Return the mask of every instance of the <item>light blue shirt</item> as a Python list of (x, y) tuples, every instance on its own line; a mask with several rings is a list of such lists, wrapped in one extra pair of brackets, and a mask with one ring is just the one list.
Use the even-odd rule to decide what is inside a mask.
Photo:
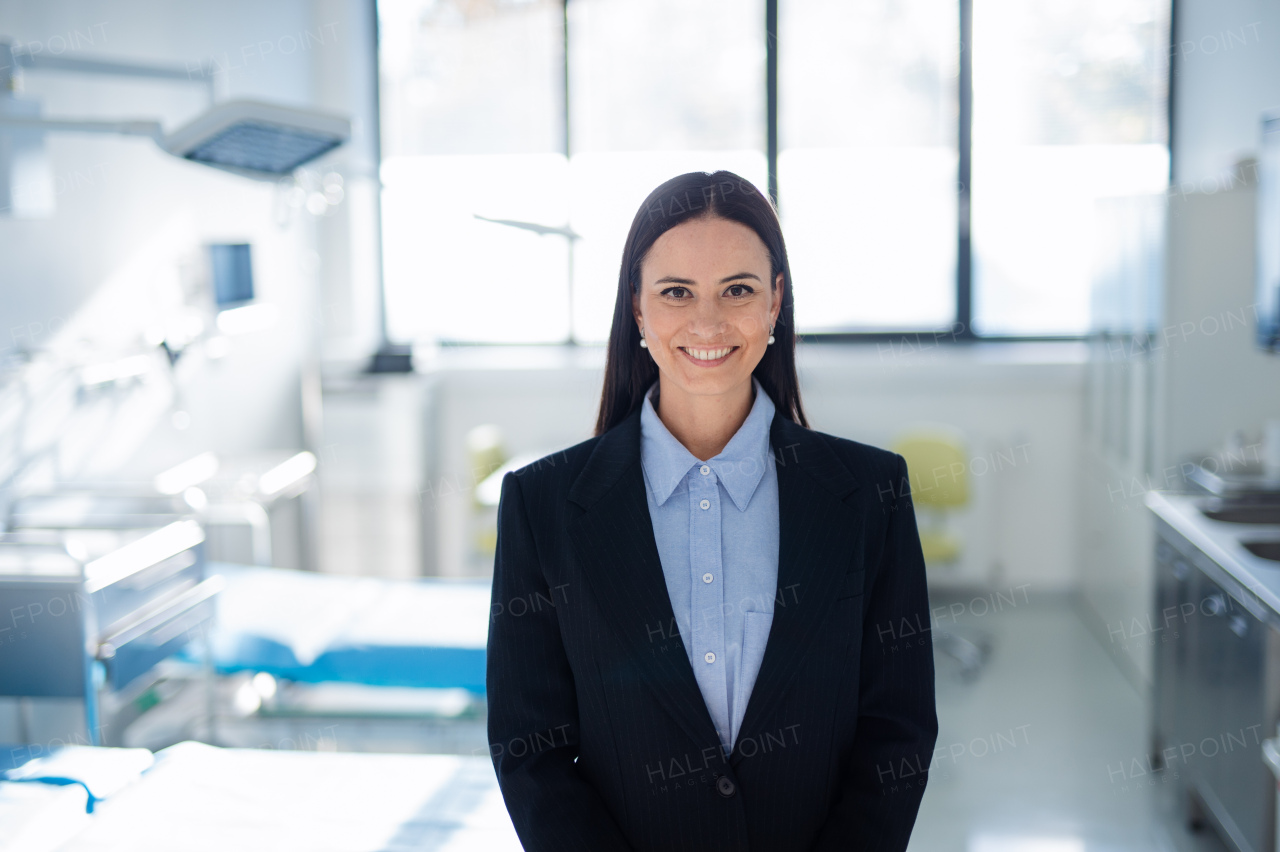
[(696, 678), (726, 754), (733, 749), (762, 660), (772, 621), (777, 583), (779, 532), (777, 473), (770, 447), (770, 429), (776, 406), (753, 375), (755, 398), (747, 418), (718, 456), (701, 462), (669, 432), (658, 416), (651, 399), (657, 394), (657, 381), (646, 393), (641, 414), (641, 457), (650, 514), (672, 608)]

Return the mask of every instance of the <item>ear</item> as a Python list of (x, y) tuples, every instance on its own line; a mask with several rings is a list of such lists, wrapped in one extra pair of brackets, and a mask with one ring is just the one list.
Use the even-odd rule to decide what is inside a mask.
[(639, 327), (642, 321), (642, 314), (640, 306), (640, 296), (638, 292), (632, 294), (632, 309), (633, 315)]
[(772, 324), (776, 324), (784, 298), (784, 291), (785, 285), (784, 276), (781, 272), (776, 275), (774, 286), (774, 303), (771, 310)]

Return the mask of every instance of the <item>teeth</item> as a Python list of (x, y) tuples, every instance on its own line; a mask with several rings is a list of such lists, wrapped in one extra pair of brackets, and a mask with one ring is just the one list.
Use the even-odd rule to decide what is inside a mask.
[(725, 356), (731, 352), (733, 347), (718, 348), (720, 349), (702, 350), (691, 349), (685, 348), (684, 350), (693, 357), (699, 360), (716, 360)]

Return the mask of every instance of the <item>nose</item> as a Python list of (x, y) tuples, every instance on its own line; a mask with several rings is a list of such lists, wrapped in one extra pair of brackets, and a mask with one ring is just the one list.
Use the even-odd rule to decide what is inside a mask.
[(725, 334), (730, 328), (723, 306), (716, 299), (702, 300), (696, 305), (689, 323), (688, 330), (695, 336), (712, 340)]

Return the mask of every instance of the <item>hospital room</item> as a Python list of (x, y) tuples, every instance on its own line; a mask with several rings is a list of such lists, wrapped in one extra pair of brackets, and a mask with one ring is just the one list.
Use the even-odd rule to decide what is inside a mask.
[(1280, 844), (1280, 0), (0, 0), (0, 852), (706, 852), (1271, 852)]

